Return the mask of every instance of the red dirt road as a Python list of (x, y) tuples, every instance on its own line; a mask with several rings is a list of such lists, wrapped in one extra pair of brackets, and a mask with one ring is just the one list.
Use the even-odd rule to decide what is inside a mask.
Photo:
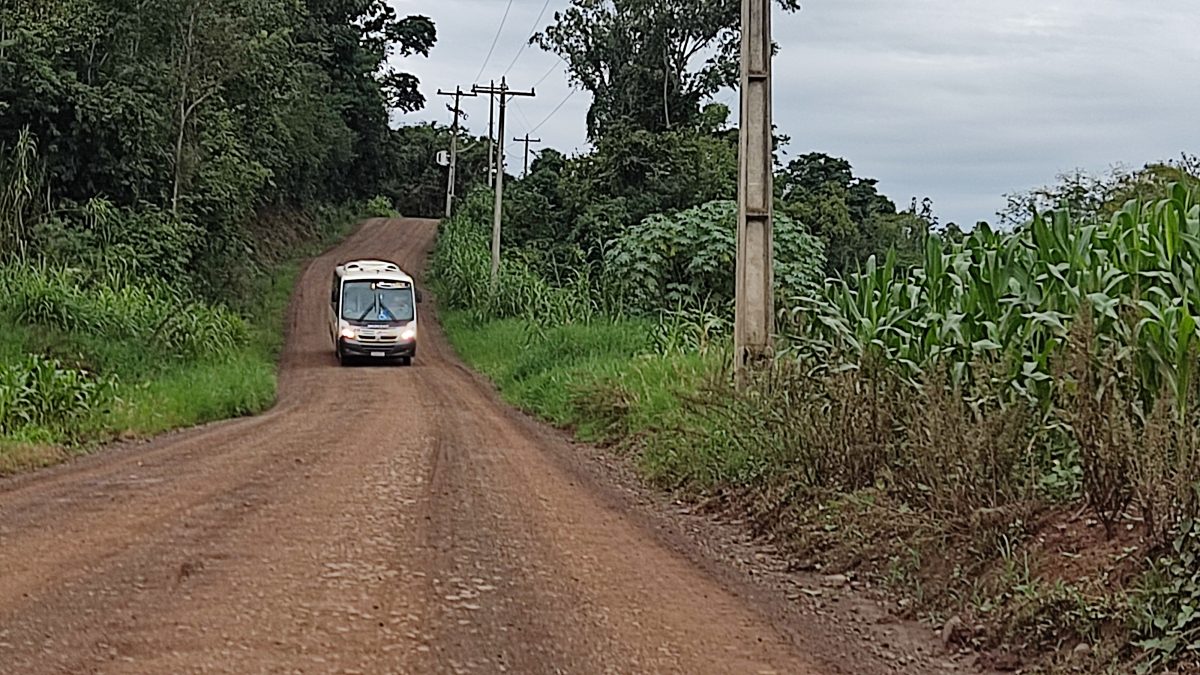
[(829, 630), (771, 614), (663, 535), (570, 461), (571, 447), (504, 407), (452, 354), (428, 311), (425, 315), (420, 352), (413, 368), (338, 368), (330, 350), (323, 314), (333, 264), (352, 257), (386, 257), (420, 272), (436, 231), (432, 221), (376, 220), (304, 271), (293, 301), (277, 406), (267, 414), (171, 435), (147, 444), (120, 446), (54, 469), (0, 482), (0, 673), (848, 673), (889, 672), (894, 665), (855, 652), (852, 639), (830, 641)]

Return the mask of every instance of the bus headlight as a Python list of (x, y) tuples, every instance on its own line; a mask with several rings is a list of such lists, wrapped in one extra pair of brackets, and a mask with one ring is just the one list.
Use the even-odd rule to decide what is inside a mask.
[(415, 339), (416, 335), (415, 329), (409, 329), (403, 330), (400, 336), (402, 340), (406, 341), (410, 341)]
[(352, 327), (344, 327), (340, 332), (341, 338), (352, 340), (356, 338), (357, 336), (356, 330)]

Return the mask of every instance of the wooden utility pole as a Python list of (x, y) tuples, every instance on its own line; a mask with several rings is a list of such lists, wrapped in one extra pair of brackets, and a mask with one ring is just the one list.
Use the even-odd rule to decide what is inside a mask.
[(774, 319), (772, 215), (773, 209), (773, 169), (771, 0), (742, 0), (741, 85), (741, 100), (739, 160), (739, 214), (737, 236), (735, 322), (735, 369), (740, 383), (744, 383), (747, 370), (773, 358)]
[(454, 117), (452, 129), (449, 172), (447, 185), (446, 204), (446, 218), (450, 218), (452, 214), (453, 203), (456, 192), (457, 145), (460, 125), (459, 124), (460, 116), (465, 119), (466, 115), (461, 108), (461, 97), (473, 97), (478, 94), (465, 92), (459, 87), (453, 92), (444, 92), (439, 89), (438, 95), (454, 96), (454, 105), (450, 110)]
[(541, 139), (534, 139), (527, 133), (524, 138), (514, 138), (513, 140), (524, 144), (524, 168), (523, 175), (527, 176), (529, 172), (530, 162), (530, 145), (534, 143), (542, 143)]
[(499, 124), (497, 137), (499, 141), (496, 154), (497, 160), (496, 165), (495, 194), (492, 240), (492, 265), (491, 274), (493, 283), (498, 281), (500, 258), (500, 243), (502, 212), (504, 166), (505, 150), (505, 134), (506, 108), (509, 98), (519, 96), (532, 97), (536, 95), (532, 89), (527, 92), (514, 91), (509, 89), (505, 78), (502, 78), (501, 86), (497, 88), (489, 86), (488, 88), (473, 86), (473, 93), (480, 94), (493, 94), (499, 97)]

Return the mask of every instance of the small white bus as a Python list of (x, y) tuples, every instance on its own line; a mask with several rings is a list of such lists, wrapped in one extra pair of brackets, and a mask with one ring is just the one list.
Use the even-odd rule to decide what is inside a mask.
[(411, 364), (417, 349), (417, 303), (422, 301), (413, 279), (394, 263), (381, 260), (353, 260), (337, 266), (333, 275), (328, 316), (329, 328), (337, 360), (344, 365), (353, 358), (397, 361), (406, 366)]

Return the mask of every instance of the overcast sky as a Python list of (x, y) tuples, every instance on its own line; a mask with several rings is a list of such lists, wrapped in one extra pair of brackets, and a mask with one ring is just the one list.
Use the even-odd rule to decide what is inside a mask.
[[(775, 38), (782, 49), (775, 63), (775, 118), (781, 132), (792, 137), (789, 154), (817, 151), (848, 158), (858, 175), (879, 179), (881, 191), (903, 207), (914, 197), (931, 197), (941, 219), (967, 225), (989, 219), (1004, 205), (1003, 194), (1053, 182), (1056, 174), (1078, 168), (1099, 173), (1117, 164), (1132, 166), (1200, 150), (1200, 7), (1192, 0), (811, 0), (799, 14), (775, 13)], [(505, 20), (506, 0), (389, 0), (403, 14), (427, 14), (436, 22), (440, 39), (430, 59), (407, 59), (399, 66), (418, 75), (431, 102), (425, 111), (402, 118), (402, 122), (450, 119), (436, 89), (466, 86), (508, 73), (510, 86), (526, 89), (536, 84), (537, 98), (518, 100), (509, 119), (509, 166), (519, 168), (523, 149), (510, 140), (531, 130), (548, 145), (569, 152), (584, 148), (588, 93), (570, 93), (564, 68), (555, 56), (524, 46), (534, 29), (544, 27), (570, 0), (514, 0)], [(486, 131), (487, 103), (468, 99), (469, 124), (477, 134)], [(736, 92), (724, 91), (716, 98), (736, 108)], [(485, 57), (498, 34), (495, 50), (485, 68)]]

